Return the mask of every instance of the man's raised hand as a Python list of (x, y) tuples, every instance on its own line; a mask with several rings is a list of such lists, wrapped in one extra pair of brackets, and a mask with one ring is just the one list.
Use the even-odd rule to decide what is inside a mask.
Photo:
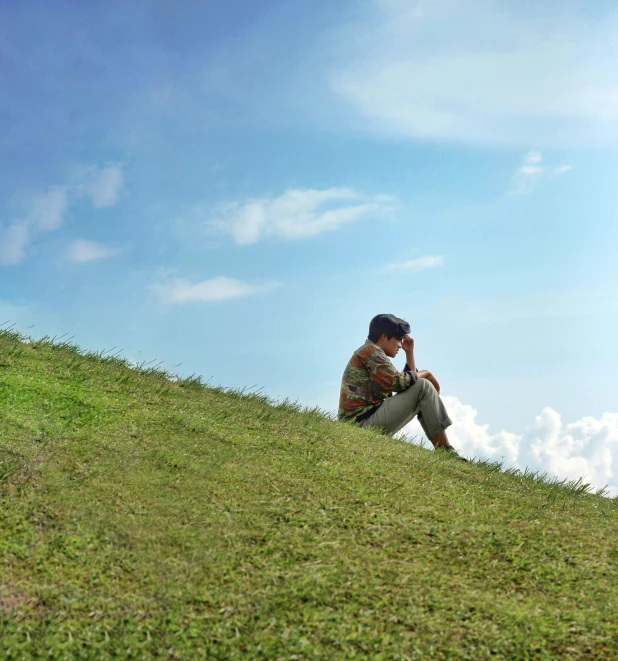
[(414, 353), (414, 339), (407, 334), (402, 337), (401, 343), (402, 347), (406, 354), (406, 361), (408, 366), (411, 371), (416, 371), (416, 367)]
[(406, 334), (402, 339), (402, 347), (406, 353), (413, 351), (414, 347), (414, 339), (410, 336)]

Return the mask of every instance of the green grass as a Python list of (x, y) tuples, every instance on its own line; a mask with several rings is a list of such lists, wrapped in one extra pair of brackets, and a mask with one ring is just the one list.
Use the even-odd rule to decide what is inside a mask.
[(318, 411), (302, 411), (289, 401), (277, 405), (264, 397), (206, 387), (196, 378), (174, 380), (159, 368), (133, 368), (121, 358), (89, 354), (62, 340), (25, 342), (16, 332), (0, 332), (0, 487), (3, 503), (0, 519), (0, 649), (4, 658), (329, 659), (618, 659), (618, 503), (580, 483), (557, 483), (538, 475), (502, 471), (498, 464), (460, 462), (411, 444), (327, 419)]

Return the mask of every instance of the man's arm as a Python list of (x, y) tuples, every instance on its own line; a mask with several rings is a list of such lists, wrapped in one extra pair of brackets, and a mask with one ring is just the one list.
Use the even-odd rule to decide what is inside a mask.
[(401, 392), (411, 386), (418, 378), (416, 372), (405, 371), (400, 373), (393, 365), (382, 350), (377, 347), (370, 355), (365, 358), (365, 366), (372, 380), (376, 382), (382, 388), (386, 391), (393, 392)]
[(404, 349), (406, 356), (406, 364), (410, 371), (415, 372), (417, 371), (415, 362), (414, 351), (414, 339), (408, 335), (405, 335), (402, 339), (402, 348)]
[[(426, 370), (417, 371), (414, 354), (414, 340), (407, 334), (402, 340), (402, 346), (406, 354), (406, 366), (411, 371), (418, 372), (418, 378), (423, 378), (430, 381), (434, 386), (437, 392), (440, 393), (440, 387), (438, 382), (430, 371)], [(405, 367), (403, 371), (409, 371)]]
[(423, 378), (431, 382), (434, 386), (439, 395), (440, 392), (440, 386), (439, 384), (431, 372), (427, 370), (422, 370), (418, 372), (419, 378)]

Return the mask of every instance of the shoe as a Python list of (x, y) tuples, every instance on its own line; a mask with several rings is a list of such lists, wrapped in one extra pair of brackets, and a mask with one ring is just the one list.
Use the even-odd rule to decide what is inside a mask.
[(449, 445), (445, 446), (438, 446), (434, 449), (445, 452), (458, 459), (465, 462), (469, 461), (465, 457), (460, 456), (453, 446)]

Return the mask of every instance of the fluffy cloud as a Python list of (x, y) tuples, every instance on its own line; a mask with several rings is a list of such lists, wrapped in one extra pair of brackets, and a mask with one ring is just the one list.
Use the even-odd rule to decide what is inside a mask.
[(527, 154), (522, 165), (518, 168), (513, 176), (509, 190), (509, 194), (514, 195), (522, 195), (531, 193), (542, 178), (548, 176), (558, 176), (566, 173), (571, 170), (571, 166), (565, 165), (561, 165), (550, 169), (542, 164), (543, 160), (543, 155), (539, 152), (534, 151)]
[(77, 240), (70, 245), (68, 252), (68, 256), (69, 260), (76, 263), (80, 263), (93, 261), (108, 258), (116, 255), (118, 251), (95, 242), (84, 240)]
[(4, 266), (13, 265), (21, 262), (25, 256), (25, 252), (29, 239), (29, 228), (27, 223), (22, 222), (11, 225), (7, 227), (0, 226), (0, 265)]
[(400, 263), (394, 263), (387, 266), (385, 270), (422, 270), (430, 268), (434, 268), (440, 266), (444, 263), (444, 257), (440, 255), (435, 256), (426, 256), (417, 258)]
[(217, 302), (266, 292), (278, 287), (278, 283), (270, 283), (262, 285), (251, 285), (236, 279), (225, 277), (217, 277), (212, 279), (193, 284), (185, 280), (180, 279), (161, 285), (156, 285), (151, 288), (160, 296), (163, 301), (169, 304), (178, 304), (192, 302)]
[[(600, 419), (585, 417), (573, 423), (565, 423), (560, 414), (548, 407), (544, 408), (525, 431), (519, 434), (503, 431), (491, 434), (487, 425), (476, 422), (477, 412), (472, 406), (464, 404), (456, 397), (444, 395), (443, 399), (453, 423), (447, 432), (451, 442), (463, 455), (503, 462), (505, 467), (527, 468), (559, 478), (572, 480), (581, 478), (598, 489), (608, 486), (608, 493), (613, 496), (618, 495), (618, 413), (604, 413)], [(423, 436), (420, 426), (415, 419), (404, 431), (409, 436)]]
[(27, 249), (32, 239), (33, 233), (29, 222), (19, 222), (6, 227), (0, 226), (0, 266), (12, 266), (20, 263), (25, 259)]
[(416, 137), (457, 140), (476, 143), (572, 145), (573, 140), (588, 144), (603, 144), (618, 140), (618, 70), (609, 54), (618, 37), (618, 12), (615, 7), (604, 10), (603, 20), (574, 3), (564, 3), (543, 14), (534, 9), (496, 0), (483, 0), (473, 3), (450, 0), (372, 0), (365, 18), (341, 32), (330, 82), (334, 92), (358, 110), (376, 130)]
[(55, 187), (50, 189), (45, 193), (37, 196), (32, 200), (29, 211), (24, 219), (6, 226), (0, 225), (0, 265), (7, 266), (18, 264), (24, 260), (29, 243), (39, 232), (58, 230), (62, 224), (67, 208), (67, 190), (63, 187)]
[(99, 169), (92, 169), (89, 173), (86, 183), (84, 185), (84, 192), (90, 198), (92, 203), (95, 208), (111, 207), (116, 205), (119, 200), (122, 189), (124, 185), (124, 176), (122, 164), (111, 164)]
[[(80, 173), (77, 181), (68, 186), (50, 187), (46, 193), (40, 194), (31, 199), (28, 209), (20, 221), (7, 226), (0, 225), (0, 265), (7, 266), (21, 263), (25, 257), (28, 245), (39, 233), (59, 230), (71, 205), (79, 197), (87, 196), (95, 208), (112, 207), (118, 202), (124, 181), (122, 164), (111, 164), (101, 168), (91, 167)], [(69, 257), (74, 261), (88, 261), (110, 256), (109, 251), (101, 246), (78, 241), (69, 248)]]
[(346, 223), (356, 221), (371, 214), (382, 215), (393, 207), (394, 199), (387, 196), (381, 195), (369, 198), (349, 188), (331, 188), (326, 190), (304, 189), (290, 189), (278, 197), (254, 199), (241, 203), (236, 202), (220, 205), (217, 211), (217, 218), (210, 224), (217, 229), (231, 233), (238, 244), (251, 244), (266, 236), (276, 236), (292, 239), (307, 238), (323, 232), (333, 230)]
[(67, 190), (63, 187), (56, 187), (49, 190), (46, 194), (36, 197), (33, 203), (30, 221), (38, 228), (44, 231), (54, 231), (60, 228), (64, 219), (64, 215), (67, 209)]

